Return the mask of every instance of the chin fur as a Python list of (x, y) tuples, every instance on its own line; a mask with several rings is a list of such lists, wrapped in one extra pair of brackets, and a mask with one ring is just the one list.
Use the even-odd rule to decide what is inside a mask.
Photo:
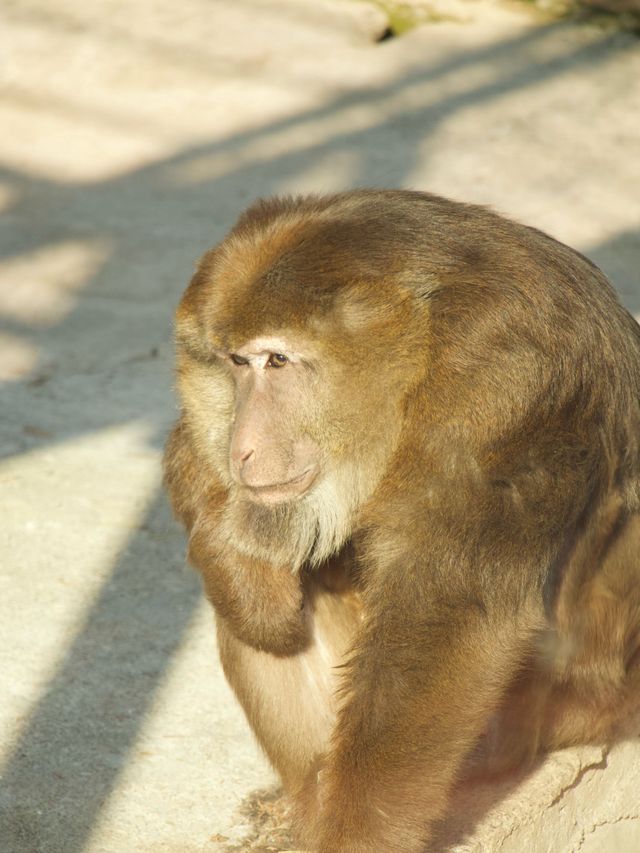
[(353, 520), (358, 508), (368, 496), (366, 485), (358, 474), (356, 466), (349, 463), (320, 479), (307, 494), (299, 498), (270, 505), (256, 503), (237, 493), (226, 505), (222, 528), (223, 534), (233, 547), (249, 556), (272, 563), (288, 564), (295, 573), (306, 563), (314, 567), (328, 559), (344, 545), (353, 527)]

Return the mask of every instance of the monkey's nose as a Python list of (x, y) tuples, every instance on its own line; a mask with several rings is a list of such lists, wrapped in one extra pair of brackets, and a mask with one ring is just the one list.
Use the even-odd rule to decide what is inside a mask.
[(238, 434), (233, 436), (229, 452), (229, 461), (232, 474), (235, 479), (242, 481), (247, 472), (255, 463), (255, 444), (250, 434)]
[(237, 463), (241, 468), (254, 454), (254, 450), (250, 448), (246, 449), (241, 448), (233, 453), (233, 461)]

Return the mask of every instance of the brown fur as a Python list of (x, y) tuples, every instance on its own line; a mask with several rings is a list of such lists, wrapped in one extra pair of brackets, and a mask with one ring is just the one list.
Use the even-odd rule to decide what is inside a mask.
[[(244, 214), (225, 241), (204, 257), (177, 311), (178, 373), (183, 412), (166, 448), (166, 480), (176, 511), (190, 532), (190, 556), (217, 611), (221, 661), (253, 729), (295, 801), (299, 835), (310, 848), (325, 853), (397, 853), (423, 850), (462, 768), (495, 769), (528, 760), (539, 750), (613, 736), (622, 719), (640, 705), (640, 332), (600, 271), (582, 256), (545, 235), (484, 210), (419, 193), (371, 190), (333, 196), (261, 201)], [(303, 439), (322, 460), (319, 478), (302, 498), (265, 506), (245, 499), (242, 487), (230, 472), (229, 448), (240, 417), (282, 469)], [(228, 355), (266, 335), (284, 339), (303, 358), (290, 387), (259, 411), (260, 430), (251, 419), (252, 385), (241, 403)], [(264, 436), (264, 414), (274, 427)]]

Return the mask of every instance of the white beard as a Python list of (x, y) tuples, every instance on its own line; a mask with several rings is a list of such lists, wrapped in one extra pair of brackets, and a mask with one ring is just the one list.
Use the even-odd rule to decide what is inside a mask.
[(365, 482), (356, 464), (344, 461), (336, 470), (324, 475), (304, 497), (272, 505), (258, 504), (238, 494), (232, 496), (225, 508), (221, 528), (222, 535), (232, 548), (251, 557), (273, 564), (288, 565), (292, 572), (298, 572), (304, 564), (316, 567), (337, 552), (345, 543), (352, 532), (357, 511), (373, 490), (372, 484)]

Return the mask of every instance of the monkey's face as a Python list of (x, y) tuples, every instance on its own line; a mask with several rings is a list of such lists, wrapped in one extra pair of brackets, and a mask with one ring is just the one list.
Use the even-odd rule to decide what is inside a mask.
[[(204, 465), (208, 464), (228, 491), (224, 525), (231, 540), (255, 557), (274, 549), (274, 540), (287, 544), (282, 560), (299, 566), (306, 559), (320, 561), (338, 549), (345, 539), (356, 511), (372, 491), (384, 465), (376, 448), (393, 434), (379, 409), (366, 402), (366, 386), (359, 382), (346, 397), (348, 371), (312, 341), (290, 332), (282, 335), (256, 337), (232, 349), (215, 348), (206, 357), (187, 346), (179, 346), (179, 383), (183, 404), (183, 414)], [(371, 409), (363, 419), (363, 406)]]
[(228, 444), (228, 471), (235, 488), (250, 501), (266, 504), (273, 504), (300, 499), (308, 492), (321, 474), (324, 460), (318, 439), (313, 435), (314, 412), (318, 391), (316, 384), (318, 374), (307, 354), (299, 352), (285, 339), (264, 338), (250, 341), (233, 352), (218, 352), (218, 356), (226, 363), (233, 383), (234, 402)]
[(284, 559), (294, 562), (325, 559), (344, 542), (358, 512), (383, 477), (403, 426), (402, 402), (415, 371), (416, 314), (407, 292), (367, 279), (357, 264), (336, 266), (332, 253), (326, 256), (327, 235), (318, 243), (297, 233), (293, 245), (285, 227), (257, 238), (232, 236), (204, 259), (178, 309), (177, 324), (179, 388), (183, 403), (183, 415), (202, 462), (210, 467), (229, 493), (225, 509), (228, 535), (253, 554), (273, 553), (273, 540), (289, 543)]

